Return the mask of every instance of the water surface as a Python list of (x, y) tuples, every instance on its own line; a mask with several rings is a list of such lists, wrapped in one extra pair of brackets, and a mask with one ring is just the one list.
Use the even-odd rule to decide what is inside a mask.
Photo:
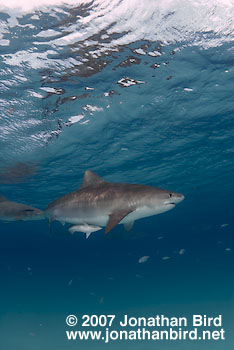
[[(190, 317), (194, 314), (223, 315), (226, 340), (206, 342), (114, 342), (104, 346), (113, 349), (152, 349), (157, 346), (163, 349), (230, 349), (233, 345), (233, 286), (233, 197), (234, 193), (233, 176), (234, 165), (233, 122), (233, 4), (228, 1), (125, 1), (105, 1), (29, 2), (0, 1), (0, 193), (12, 200), (44, 209), (54, 199), (79, 187), (85, 170), (90, 168), (108, 181), (148, 184), (183, 193), (186, 199), (172, 211), (136, 222), (132, 231), (126, 233), (121, 224), (106, 236), (102, 230), (95, 233), (87, 240), (81, 234), (69, 235), (68, 226), (54, 222), (50, 231), (46, 221), (30, 222), (0, 223), (1, 319), (1, 346), (4, 350), (73, 349), (81, 346), (85, 349), (103, 349), (103, 342), (67, 342), (65, 335), (67, 314), (108, 314), (142, 316), (161, 314)], [(143, 256), (150, 256), (150, 260), (140, 265), (138, 261)]]

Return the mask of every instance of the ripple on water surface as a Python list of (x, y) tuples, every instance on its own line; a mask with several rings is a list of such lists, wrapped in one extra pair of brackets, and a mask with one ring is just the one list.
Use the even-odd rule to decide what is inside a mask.
[[(79, 179), (87, 166), (103, 173), (104, 166), (107, 176), (115, 180), (129, 176), (140, 182), (142, 171), (146, 173), (145, 181), (155, 183), (155, 174), (157, 174), (157, 184), (179, 182), (175, 177), (184, 172), (184, 163), (188, 171), (196, 165), (197, 171), (206, 168), (212, 175), (214, 160), (216, 165), (225, 167), (231, 160), (233, 149), (230, 140), (233, 129), (230, 118), (232, 98), (232, 43), (234, 24), (232, 13), (233, 6), (230, 2), (218, 0), (213, 2), (193, 1), (158, 1), (154, 4), (149, 1), (140, 2), (134, 1), (66, 1), (66, 5), (60, 0), (56, 2), (44, 1), (20, 1), (0, 5), (0, 40), (1, 52), (0, 75), (1, 112), (0, 116), (1, 173), (1, 181), (20, 182), (32, 176), (31, 185), (48, 181), (53, 189), (55, 176), (62, 192), (67, 186), (67, 180), (71, 185), (75, 173)], [(27, 176), (18, 176), (19, 164), (31, 164), (42, 171), (23, 171)], [(225, 151), (227, 158), (225, 164), (222, 157)], [(7, 181), (9, 169), (13, 169)]]

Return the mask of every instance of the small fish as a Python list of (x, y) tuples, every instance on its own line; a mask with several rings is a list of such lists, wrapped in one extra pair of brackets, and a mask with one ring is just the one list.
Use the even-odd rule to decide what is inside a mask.
[(102, 229), (101, 227), (97, 226), (96, 226), (85, 224), (81, 225), (75, 225), (69, 228), (69, 232), (72, 234), (74, 234), (74, 232), (82, 232), (86, 234), (86, 240), (91, 234), (92, 233)]
[(151, 256), (144, 256), (140, 258), (139, 257), (138, 263), (144, 263), (148, 261), (150, 257)]

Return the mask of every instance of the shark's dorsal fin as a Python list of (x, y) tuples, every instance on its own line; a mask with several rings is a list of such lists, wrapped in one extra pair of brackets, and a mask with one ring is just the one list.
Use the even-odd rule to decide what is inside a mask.
[(82, 184), (80, 188), (83, 188), (93, 185), (106, 182), (101, 177), (89, 170), (86, 170), (84, 175)]
[(126, 210), (122, 210), (114, 212), (113, 213), (109, 215), (109, 219), (105, 229), (105, 233), (107, 233), (113, 229), (120, 221), (130, 213), (134, 210), (133, 209), (130, 209)]
[(0, 196), (0, 202), (4, 202), (9, 200), (4, 196)]

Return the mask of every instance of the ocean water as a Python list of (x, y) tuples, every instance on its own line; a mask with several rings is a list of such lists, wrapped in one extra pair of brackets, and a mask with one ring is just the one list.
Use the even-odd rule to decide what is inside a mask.
[[(185, 194), (185, 200), (174, 209), (163, 214), (136, 221), (132, 230), (127, 233), (120, 224), (106, 236), (103, 230), (93, 233), (87, 241), (82, 233), (70, 234), (66, 226), (54, 221), (50, 228), (46, 220), (38, 221), (0, 223), (0, 346), (1, 350), (137, 349), (231, 350), (234, 345), (234, 255), (233, 221), (234, 207), (234, 120), (233, 109), (234, 75), (233, 62), (234, 6), (232, 1), (219, 0), (159, 1), (116, 0), (76, 1), (13, 1), (0, 1), (0, 193), (10, 200), (44, 209), (53, 200), (80, 187), (85, 169), (90, 169), (108, 181), (146, 184), (176, 191)], [(94, 315), (115, 314), (118, 321), (126, 314), (133, 317), (164, 315), (171, 317), (187, 317), (190, 321), (193, 315), (222, 316), (225, 340), (141, 340), (111, 341), (106, 344), (102, 341), (68, 341), (66, 331), (81, 329), (80, 322), (83, 314)], [(69, 314), (78, 316), (78, 327), (66, 326), (66, 318)], [(143, 263), (139, 263), (139, 259), (145, 256), (150, 258)], [(120, 330), (116, 321), (114, 329)]]

